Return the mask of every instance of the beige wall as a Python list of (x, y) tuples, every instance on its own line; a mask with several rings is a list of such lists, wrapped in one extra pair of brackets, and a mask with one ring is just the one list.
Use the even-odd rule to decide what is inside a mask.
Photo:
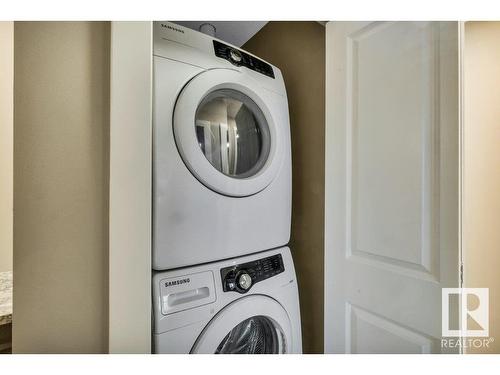
[(500, 145), (500, 22), (467, 22), (465, 26), (465, 44), (464, 55), (465, 59), (464, 94), (465, 133), (464, 156), (464, 209), (465, 287), (488, 287), (490, 295), (490, 336), (495, 337), (490, 350), (482, 350), (489, 353), (500, 353)]
[(14, 145), (14, 285), (13, 348), (16, 353), (38, 352), (53, 353), (98, 353), (107, 351), (108, 313), (108, 230), (109, 122), (109, 66), (110, 32), (109, 23), (87, 22), (15, 22)]
[(293, 187), (292, 230), (290, 245), (294, 259), (299, 285), (302, 323), (303, 349), (304, 353), (323, 353), (323, 344), (324, 240), (324, 178), (325, 98), (325, 28), (316, 22), (270, 22), (242, 47), (279, 67), (284, 76), (288, 96), (292, 139)]
[(8, 271), (12, 270), (12, 252), (13, 190), (13, 73), (13, 22), (0, 22), (0, 272)]

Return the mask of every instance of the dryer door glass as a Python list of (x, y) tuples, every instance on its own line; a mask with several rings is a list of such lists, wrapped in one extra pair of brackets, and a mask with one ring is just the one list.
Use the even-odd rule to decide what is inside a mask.
[(283, 332), (270, 318), (262, 316), (255, 316), (245, 320), (232, 329), (224, 338), (217, 348), (215, 354), (277, 354), (286, 352), (286, 346)]
[(219, 89), (211, 92), (202, 100), (196, 111), (195, 124), (198, 143), (204, 155), (216, 169), (228, 176), (236, 178), (245, 178), (257, 174), (264, 165), (269, 155), (271, 143), (269, 128), (264, 114), (255, 102), (243, 93), (230, 89)]

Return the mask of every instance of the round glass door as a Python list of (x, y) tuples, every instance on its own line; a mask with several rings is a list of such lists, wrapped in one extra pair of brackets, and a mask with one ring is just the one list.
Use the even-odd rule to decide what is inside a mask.
[(277, 176), (287, 154), (286, 142), (289, 135), (282, 130), (288, 129), (288, 121), (286, 99), (278, 94), (260, 87), (253, 79), (242, 73), (227, 69), (211, 69), (196, 76), (185, 86), (179, 95), (175, 106), (173, 120), (173, 131), (177, 148), (185, 164), (192, 174), (204, 185), (215, 192), (232, 197), (244, 197), (258, 193), (267, 187)]
[(250, 295), (232, 302), (221, 310), (207, 325), (198, 337), (192, 348), (190, 353), (217, 354), (276, 354), (287, 353), (293, 350), (292, 329), (290, 320), (282, 305), (272, 298), (261, 295)]
[(244, 178), (254, 175), (259, 172), (267, 160), (270, 150), (270, 132), (265, 116), (255, 102), (243, 93), (230, 89), (219, 89), (208, 94), (201, 102), (196, 112), (195, 121), (197, 140), (202, 152), (210, 163), (220, 172), (228, 176), (236, 178)]
[(254, 316), (243, 321), (233, 328), (224, 338), (217, 348), (214, 354), (276, 354), (285, 353), (285, 345), (283, 332), (275, 324), (270, 318), (263, 316)]

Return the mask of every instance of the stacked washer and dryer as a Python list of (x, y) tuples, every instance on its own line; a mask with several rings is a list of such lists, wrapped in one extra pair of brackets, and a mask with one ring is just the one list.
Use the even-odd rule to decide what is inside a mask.
[(153, 348), (156, 353), (301, 353), (301, 330), (297, 282), (289, 247), (291, 212), (291, 159), (288, 108), (285, 86), (279, 69), (240, 49), (209, 36), (169, 22), (155, 22), (153, 54), (154, 77), (153, 128)]

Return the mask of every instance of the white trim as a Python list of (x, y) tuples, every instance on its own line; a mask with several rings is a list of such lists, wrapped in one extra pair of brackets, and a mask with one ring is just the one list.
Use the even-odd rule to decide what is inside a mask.
[(111, 29), (110, 106), (110, 183), (109, 224), (109, 353), (151, 353), (151, 220), (152, 212), (151, 203), (152, 181), (152, 22), (112, 22)]

